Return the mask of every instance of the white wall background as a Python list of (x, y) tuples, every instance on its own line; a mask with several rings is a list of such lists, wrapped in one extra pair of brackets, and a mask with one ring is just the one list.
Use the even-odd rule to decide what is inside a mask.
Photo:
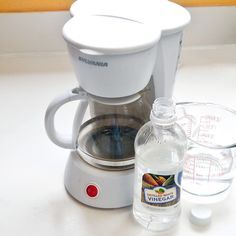
[(191, 14), (192, 18), (191, 23), (185, 32), (185, 45), (192, 46), (196, 45), (223, 44), (236, 44), (236, 6), (232, 7), (202, 7), (188, 8)]

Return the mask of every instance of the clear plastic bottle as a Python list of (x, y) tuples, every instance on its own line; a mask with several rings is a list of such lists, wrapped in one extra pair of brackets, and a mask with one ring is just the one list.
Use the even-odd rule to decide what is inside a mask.
[(175, 112), (175, 105), (172, 99), (163, 98), (159, 98), (155, 100), (150, 116), (151, 121), (145, 124), (139, 131), (135, 140), (135, 171), (134, 194), (133, 213), (136, 220), (147, 229), (153, 231), (163, 231), (168, 229), (175, 225), (179, 217), (181, 209), (180, 206), (180, 185), (183, 167), (183, 160), (187, 144), (187, 140), (184, 132), (179, 125), (175, 123), (176, 119)]

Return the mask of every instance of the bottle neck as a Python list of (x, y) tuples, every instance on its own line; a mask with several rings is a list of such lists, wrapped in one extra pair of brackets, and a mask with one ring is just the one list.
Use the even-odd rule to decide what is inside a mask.
[(176, 116), (175, 114), (171, 116), (167, 117), (159, 117), (155, 115), (153, 111), (151, 111), (150, 118), (151, 121), (154, 126), (165, 127), (169, 127), (174, 125), (176, 121)]

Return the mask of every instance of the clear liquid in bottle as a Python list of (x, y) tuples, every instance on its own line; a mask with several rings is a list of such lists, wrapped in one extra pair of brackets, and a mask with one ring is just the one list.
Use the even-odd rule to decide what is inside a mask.
[(151, 122), (146, 123), (137, 134), (135, 142), (135, 173), (134, 194), (133, 213), (136, 220), (147, 229), (153, 231), (162, 231), (167, 230), (174, 226), (178, 220), (181, 211), (180, 204), (180, 200), (181, 190), (180, 185), (183, 166), (183, 158), (186, 147), (186, 137), (183, 131), (175, 122), (175, 116), (173, 102), (164, 98), (162, 98), (155, 101), (151, 115)]

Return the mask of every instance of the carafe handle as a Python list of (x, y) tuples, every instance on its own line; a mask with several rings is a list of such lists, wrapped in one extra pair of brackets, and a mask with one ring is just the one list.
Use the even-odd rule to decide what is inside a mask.
[[(75, 88), (64, 94), (54, 99), (49, 105), (46, 111), (45, 118), (45, 128), (48, 136), (52, 142), (61, 147), (68, 149), (76, 149), (76, 139), (78, 135), (79, 129), (83, 119), (86, 110), (88, 105), (88, 96), (86, 92), (81, 88)], [(55, 115), (59, 108), (63, 105), (67, 103), (73, 101), (77, 101), (75, 100), (80, 100), (74, 120), (73, 128), (72, 130), (72, 134), (70, 135), (63, 134), (59, 132), (55, 129), (55, 122), (54, 124)]]

